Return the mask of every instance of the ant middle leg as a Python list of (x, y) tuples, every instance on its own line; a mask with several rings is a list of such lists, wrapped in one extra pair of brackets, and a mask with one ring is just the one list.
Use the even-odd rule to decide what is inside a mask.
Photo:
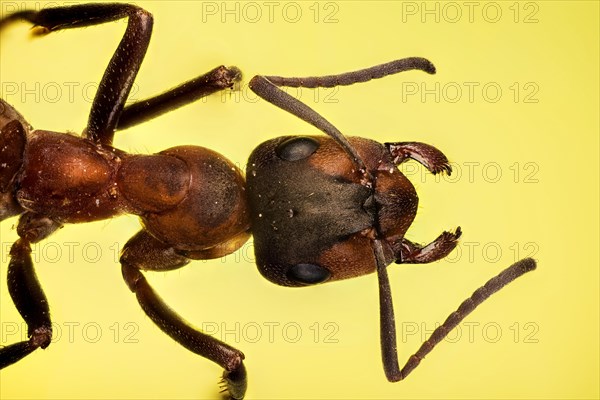
[(189, 261), (188, 257), (180, 255), (174, 248), (157, 240), (143, 229), (126, 243), (121, 259), (123, 277), (131, 291), (135, 294), (142, 309), (159, 328), (177, 342), (187, 349), (220, 365), (224, 370), (222, 381), (223, 390), (227, 390), (233, 399), (243, 399), (247, 385), (246, 371), (243, 362), (244, 356), (242, 352), (223, 342), (196, 329), (170, 308), (156, 293), (148, 282), (140, 270), (159, 270), (163, 271), (176, 269), (186, 265)]

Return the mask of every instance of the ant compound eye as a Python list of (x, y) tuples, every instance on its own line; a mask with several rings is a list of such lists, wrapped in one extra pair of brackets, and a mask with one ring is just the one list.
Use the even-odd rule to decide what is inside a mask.
[(276, 149), (276, 153), (279, 158), (288, 161), (298, 161), (307, 158), (315, 152), (319, 146), (319, 142), (313, 138), (307, 137), (296, 137), (283, 141)]
[(312, 264), (297, 264), (288, 268), (287, 273), (287, 277), (292, 280), (300, 283), (308, 285), (315, 284), (323, 282), (329, 278), (331, 274), (327, 269), (318, 265)]

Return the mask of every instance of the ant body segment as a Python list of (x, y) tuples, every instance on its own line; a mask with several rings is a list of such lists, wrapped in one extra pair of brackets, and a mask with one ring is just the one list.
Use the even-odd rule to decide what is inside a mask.
[(537, 267), (533, 259), (520, 260), (481, 287), (454, 311), (400, 370), (397, 359), (394, 315), (386, 267), (392, 263), (429, 263), (446, 257), (455, 247), (462, 231), (445, 232), (425, 247), (403, 238), (415, 217), (418, 201), (415, 189), (396, 166), (411, 158), (423, 164), (432, 174), (452, 172), (446, 156), (433, 146), (417, 142), (380, 143), (360, 137), (347, 137), (314, 110), (278, 88), (284, 86), (312, 88), (354, 84), (413, 69), (435, 74), (434, 64), (423, 58), (408, 58), (349, 73), (321, 77), (293, 78), (254, 76), (249, 87), (262, 98), (317, 127), (328, 136), (282, 136), (259, 145), (250, 155), (246, 175), (218, 152), (196, 146), (177, 146), (152, 155), (131, 155), (112, 146), (113, 134), (233, 85), (242, 78), (238, 68), (222, 66), (155, 97), (125, 105), (150, 40), (153, 18), (147, 11), (129, 4), (85, 4), (14, 13), (0, 20), (0, 28), (19, 19), (34, 24), (39, 33), (88, 26), (128, 17), (127, 29), (102, 78), (82, 137), (35, 129), (11, 106), (0, 98), (0, 220), (19, 215), (18, 240), (11, 246), (7, 285), (14, 304), (27, 324), (29, 339), (0, 348), (0, 369), (5, 367), (50, 344), (52, 331), (48, 302), (35, 273), (31, 256), (31, 244), (43, 240), (65, 224), (107, 219), (127, 212), (141, 217), (143, 228), (125, 244), (120, 260), (124, 280), (146, 314), (162, 330), (187, 349), (220, 365), (224, 369), (222, 385), (232, 398), (241, 399), (246, 394), (247, 380), (243, 352), (192, 327), (163, 302), (144, 278), (143, 270), (167, 271), (179, 268), (194, 260), (220, 258), (237, 250), (253, 235), (258, 269), (267, 280), (282, 286), (304, 286), (350, 278), (377, 272), (379, 285), (381, 342), (384, 370), (389, 381), (403, 380), (425, 356), (480, 303), (517, 277)]

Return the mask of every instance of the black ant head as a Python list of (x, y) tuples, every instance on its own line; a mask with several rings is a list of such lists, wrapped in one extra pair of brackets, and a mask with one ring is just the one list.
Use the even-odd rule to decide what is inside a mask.
[(303, 286), (355, 277), (375, 272), (377, 265), (373, 244), (375, 239), (383, 241), (386, 265), (399, 258), (397, 245), (415, 217), (418, 200), (413, 186), (397, 169), (387, 148), (376, 142), (361, 138), (349, 138), (349, 143), (360, 159), (358, 163), (337, 141), (325, 136), (285, 136), (262, 143), (250, 156), (247, 171), (247, 188), (257, 264), (262, 276), (277, 284), (287, 286)]

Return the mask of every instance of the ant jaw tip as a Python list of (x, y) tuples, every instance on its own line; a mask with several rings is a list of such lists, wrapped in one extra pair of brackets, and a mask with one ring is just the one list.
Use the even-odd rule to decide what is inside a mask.
[(460, 226), (458, 226), (455, 231), (455, 233), (456, 239), (460, 238), (462, 235), (462, 230)]
[(36, 25), (32, 27), (30, 31), (31, 36), (34, 37), (44, 36), (50, 33), (52, 31), (51, 30), (45, 27), (37, 25)]

